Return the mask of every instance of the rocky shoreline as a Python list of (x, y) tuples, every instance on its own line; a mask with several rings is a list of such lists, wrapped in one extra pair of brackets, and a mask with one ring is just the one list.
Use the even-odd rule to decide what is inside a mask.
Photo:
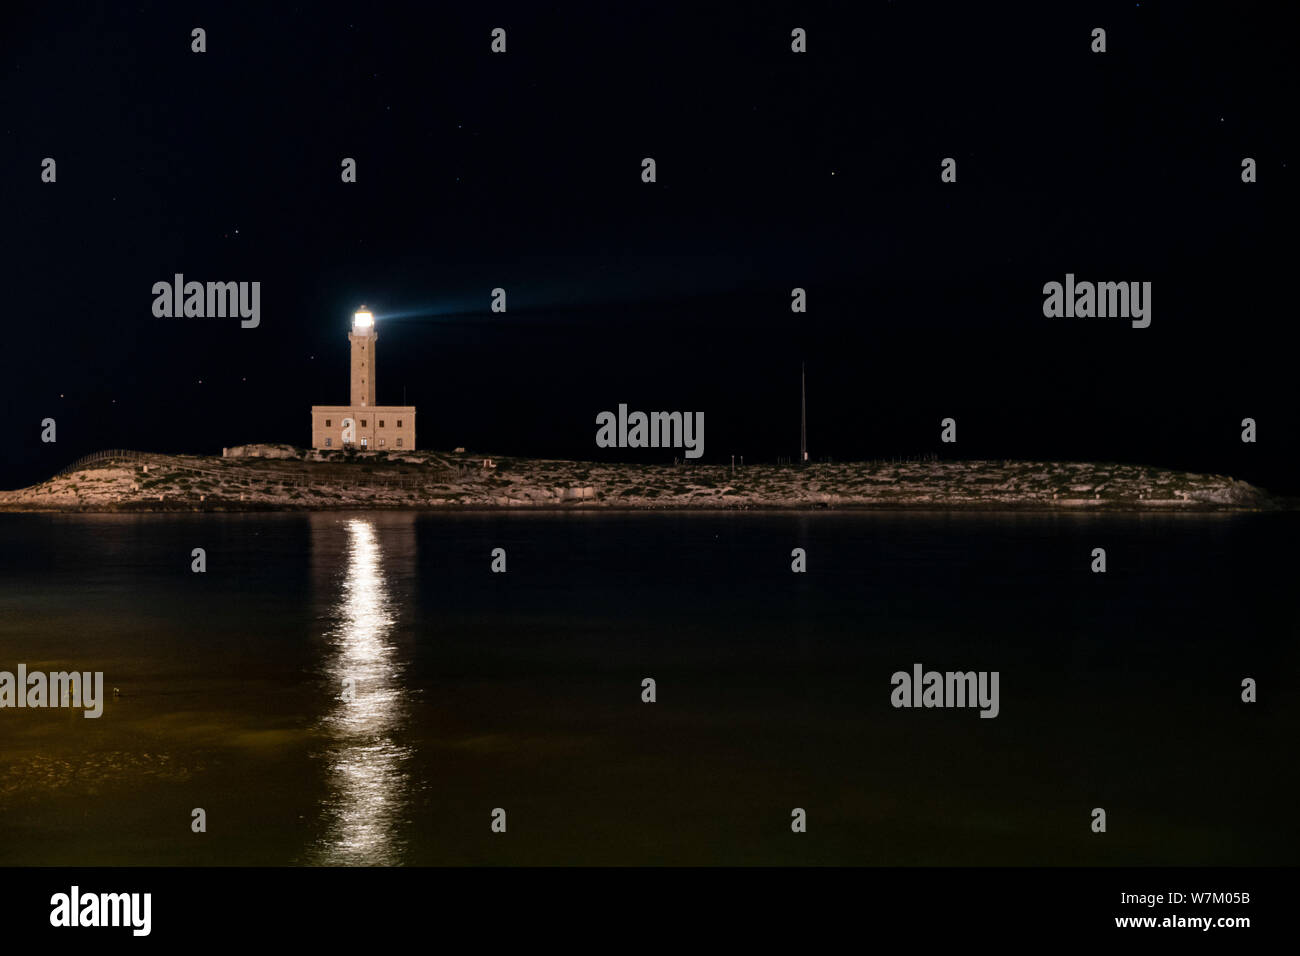
[(451, 509), (658, 510), (788, 510), (833, 509), (1094, 512), (1282, 511), (1291, 505), (1247, 483), (1222, 476), (1179, 472), (1128, 464), (997, 461), (951, 461), (814, 463), (803, 466), (750, 465), (745, 467), (691, 463), (640, 465), (493, 457), (467, 453), (408, 452), (404, 454), (315, 452), (279, 444), (225, 449), (222, 457), (121, 452), (75, 467), (29, 488), (0, 492), (0, 512), (212, 512)]

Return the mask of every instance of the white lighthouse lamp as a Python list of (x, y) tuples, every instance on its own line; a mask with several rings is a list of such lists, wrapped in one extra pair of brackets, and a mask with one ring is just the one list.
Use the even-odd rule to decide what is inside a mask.
[(374, 326), (374, 321), (372, 313), (363, 306), (354, 314), (354, 331), (361, 333), (368, 333), (372, 331)]

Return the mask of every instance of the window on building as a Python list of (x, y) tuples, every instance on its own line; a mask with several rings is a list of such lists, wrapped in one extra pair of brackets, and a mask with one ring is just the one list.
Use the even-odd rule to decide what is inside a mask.
[(361, 427), (366, 427), (367, 425), (367, 420), (363, 419), (362, 419), (360, 423)]
[(378, 441), (378, 445), (382, 448), (385, 444), (385, 439), (383, 438), (379, 438)]
[(326, 419), (325, 422), (325, 427), (331, 427), (332, 425), (332, 420), (330, 419)]
[(360, 444), (362, 448), (368, 447), (368, 438), (362, 436)]
[(402, 441), (402, 437), (401, 439), (400, 437), (396, 439), (396, 446), (398, 447), (402, 447), (403, 442)]
[(378, 423), (378, 427), (383, 428), (385, 427), (385, 421), (383, 420), (379, 420)]
[(325, 446), (329, 448), (332, 444), (332, 438), (327, 437), (325, 440)]
[(400, 420), (397, 420), (397, 427), (400, 428), (402, 427), (402, 420), (398, 419)]

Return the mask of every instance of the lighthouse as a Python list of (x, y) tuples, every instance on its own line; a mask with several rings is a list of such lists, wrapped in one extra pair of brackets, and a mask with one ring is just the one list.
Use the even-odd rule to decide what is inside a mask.
[(348, 337), (350, 345), (350, 403), (345, 406), (312, 406), (312, 448), (323, 450), (352, 449), (360, 451), (406, 451), (415, 449), (415, 406), (377, 405), (376, 373), (378, 336), (374, 314), (362, 305), (354, 314)]
[(375, 363), (377, 335), (372, 314), (363, 306), (354, 315), (353, 325), (348, 337), (351, 345), (350, 367), (351, 371), (350, 401), (353, 406), (362, 407), (375, 405)]

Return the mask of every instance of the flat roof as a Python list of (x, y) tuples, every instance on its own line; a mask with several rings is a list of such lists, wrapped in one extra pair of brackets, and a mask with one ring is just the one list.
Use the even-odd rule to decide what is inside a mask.
[(311, 412), (351, 412), (358, 411), (407, 413), (415, 414), (416, 406), (391, 406), (379, 405), (357, 406), (330, 406), (312, 405)]

